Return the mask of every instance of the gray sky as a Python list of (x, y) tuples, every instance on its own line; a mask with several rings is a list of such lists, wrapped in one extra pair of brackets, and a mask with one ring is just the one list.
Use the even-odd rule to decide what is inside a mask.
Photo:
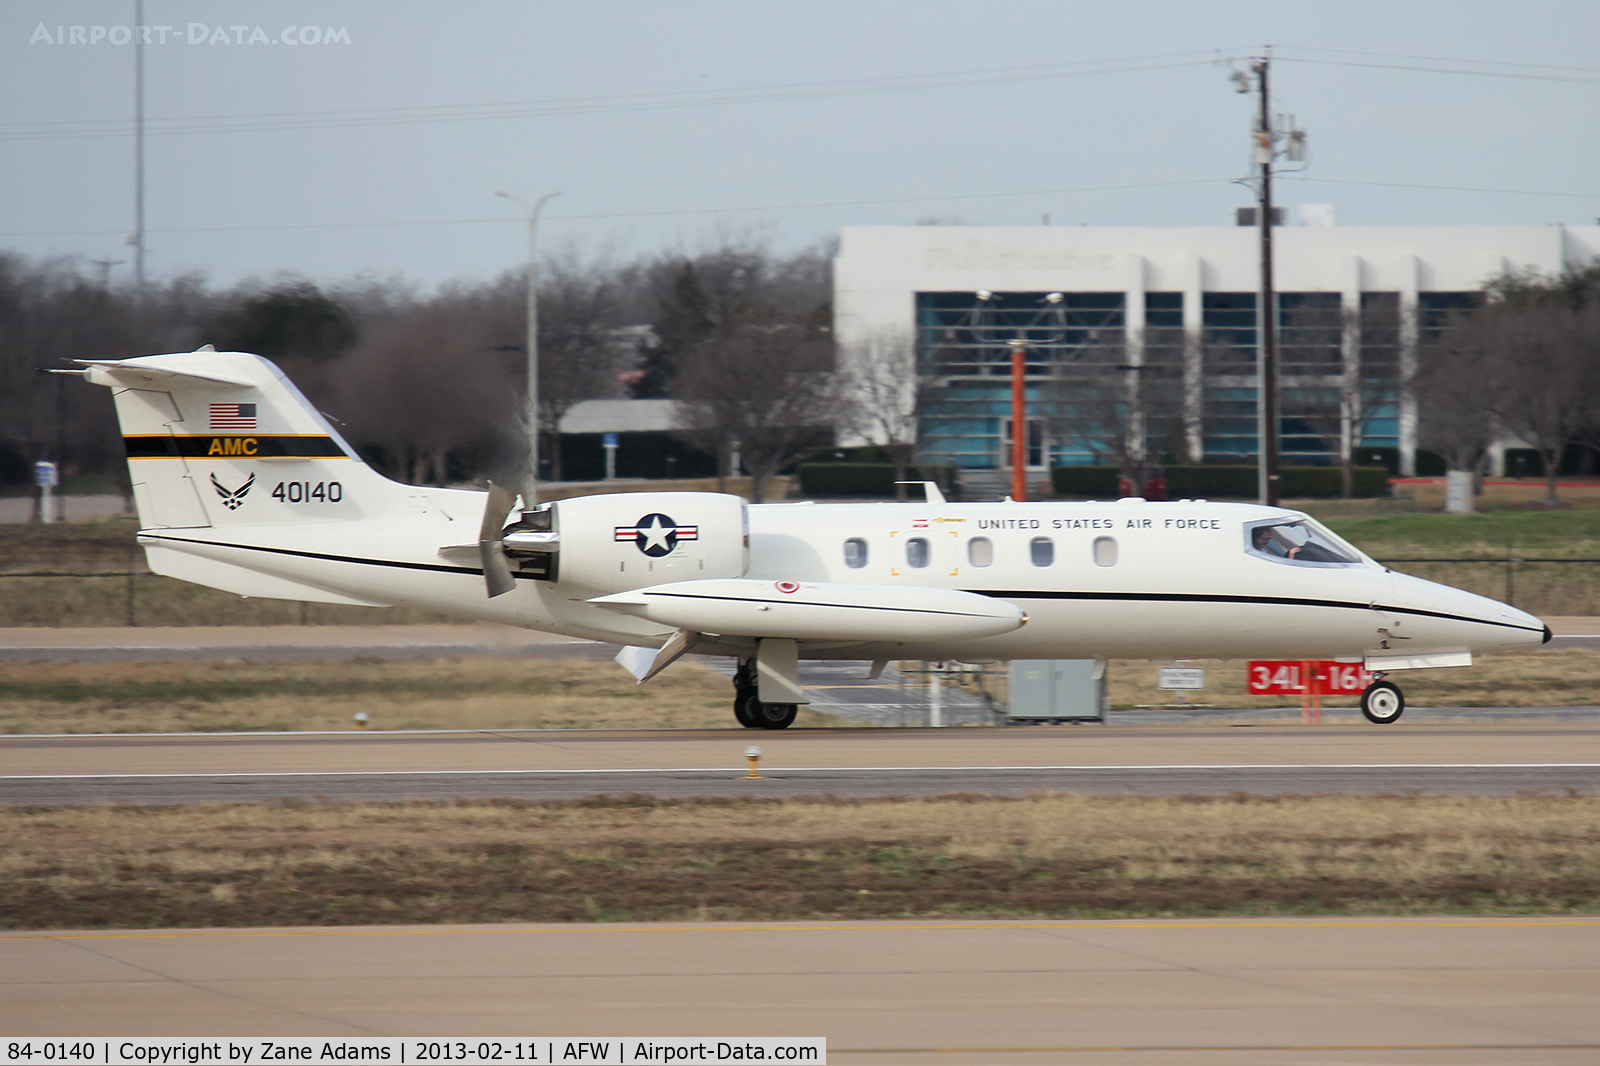
[[(620, 255), (705, 244), (719, 234), (755, 231), (790, 249), (832, 236), (841, 225), (906, 224), (930, 215), (985, 224), (1220, 225), (1251, 195), (1228, 181), (1246, 171), (1251, 97), (1234, 94), (1218, 57), (1248, 57), (1273, 44), (1275, 105), (1310, 131), (1313, 181), (1283, 181), (1279, 203), (1335, 203), (1343, 225), (1593, 224), (1600, 213), (1600, 144), (1593, 117), (1600, 100), (1600, 6), (1594, 3), (1389, 0), (956, 4), (945, 0), (754, 2), (243, 3), (145, 0), (145, 25), (174, 28), (146, 48), (148, 270), (157, 277), (195, 270), (220, 283), (287, 272), (330, 282), (363, 273), (433, 282), (488, 277), (523, 260), (526, 236), (515, 207), (492, 192), (565, 193), (548, 207), (541, 240)], [(133, 20), (133, 0), (13, 0), (0, 9), (1, 248), (95, 259), (131, 259), (121, 239), (133, 227), (133, 45), (112, 43)], [(335, 43), (308, 43), (333, 28)]]

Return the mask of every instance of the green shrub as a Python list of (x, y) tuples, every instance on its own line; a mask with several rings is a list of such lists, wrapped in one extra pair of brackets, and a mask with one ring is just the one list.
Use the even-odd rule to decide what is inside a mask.
[[(1169, 499), (1190, 498), (1220, 499), (1227, 498), (1255, 499), (1258, 494), (1258, 473), (1255, 465), (1208, 466), (1174, 466), (1166, 468)], [(1280, 468), (1280, 497), (1285, 498), (1338, 498), (1341, 494), (1342, 479), (1339, 467), (1286, 466)], [(1353, 493), (1358, 499), (1388, 495), (1388, 471), (1381, 467), (1357, 467), (1354, 471)]]
[(1058, 466), (1051, 469), (1052, 488), (1057, 496), (1068, 497), (1083, 497), (1091, 499), (1115, 499), (1119, 493), (1119, 470), (1115, 466)]

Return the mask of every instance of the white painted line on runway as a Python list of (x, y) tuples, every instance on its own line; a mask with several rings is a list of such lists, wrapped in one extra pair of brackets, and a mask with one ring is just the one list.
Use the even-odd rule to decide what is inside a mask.
[[(931, 766), (797, 767), (765, 767), (769, 773), (892, 772), (1034, 771), (1130, 771), (1410, 769), (1600, 769), (1600, 763), (1393, 764), (1373, 763), (1365, 764), (1197, 764), (1019, 766)], [(203, 772), (157, 773), (0, 775), (0, 781), (43, 780), (207, 778), (326, 777), (510, 775), (653, 774), (721, 773), (734, 774), (737, 779), (747, 779), (738, 767), (704, 767), (555, 769), (361, 770), (337, 771)]]

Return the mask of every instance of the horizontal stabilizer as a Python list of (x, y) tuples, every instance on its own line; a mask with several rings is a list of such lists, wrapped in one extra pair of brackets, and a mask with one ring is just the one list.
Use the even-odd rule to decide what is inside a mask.
[[(139, 385), (164, 384), (184, 380), (210, 385), (244, 388), (256, 387), (256, 382), (216, 370), (149, 364), (140, 359), (123, 360), (73, 360), (90, 368), (86, 376), (91, 383), (106, 385)], [(113, 380), (101, 380), (100, 374), (110, 375)]]

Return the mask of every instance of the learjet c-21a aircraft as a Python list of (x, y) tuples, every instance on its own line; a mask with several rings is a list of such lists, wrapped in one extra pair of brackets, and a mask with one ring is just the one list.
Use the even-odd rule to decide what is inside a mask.
[(402, 486), (373, 471), (274, 364), (258, 356), (205, 349), (194, 352), (82, 363), (85, 380), (112, 388), (128, 455), (143, 545), (152, 571), (247, 596), (357, 605), (399, 605), (624, 645), (618, 660), (643, 683), (686, 652), (736, 657), (734, 716), (746, 727), (785, 728), (807, 698), (796, 669), (801, 659), (862, 660), (877, 673), (888, 660), (1263, 658), (1359, 661), (1378, 678), (1362, 695), (1362, 709), (1373, 722), (1393, 722), (1404, 709), (1403, 695), (1382, 675), (1399, 670), (1471, 665), (1471, 653), (1537, 645), (1551, 637), (1541, 620), (1493, 600), (1389, 571), (1300, 512), (1257, 505), (1184, 501), (946, 503), (931, 483), (924, 503), (750, 505), (734, 495), (698, 492), (617, 493), (567, 499), (526, 510), (512, 523), (513, 493)]

